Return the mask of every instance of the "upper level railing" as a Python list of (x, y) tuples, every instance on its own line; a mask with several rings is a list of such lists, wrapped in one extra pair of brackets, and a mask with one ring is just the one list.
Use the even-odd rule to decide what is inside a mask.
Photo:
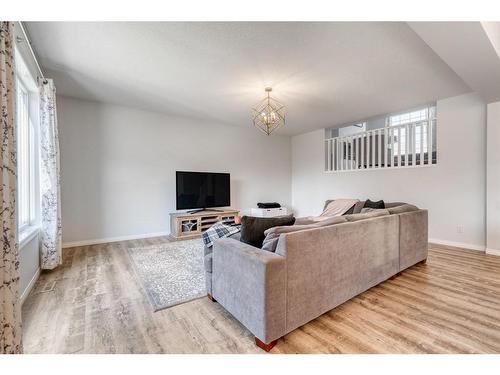
[(435, 126), (436, 120), (432, 119), (376, 129), (352, 135), (325, 139), (325, 172), (349, 171), (384, 168), (417, 167), (437, 164), (437, 148)]

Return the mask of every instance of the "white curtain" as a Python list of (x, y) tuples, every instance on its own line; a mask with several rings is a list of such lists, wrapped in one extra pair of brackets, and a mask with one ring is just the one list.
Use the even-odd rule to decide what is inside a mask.
[(59, 148), (56, 103), (56, 94), (55, 87), (51, 79), (45, 79), (39, 84), (40, 96), (40, 178), (41, 200), (41, 269), (53, 269), (62, 263), (62, 242), (61, 211), (60, 188), (60, 171)]
[(0, 353), (14, 354), (22, 352), (22, 344), (21, 315), (19, 295), (19, 248), (17, 234), (17, 211), (16, 207), (17, 191), (17, 161), (15, 115), (15, 86), (13, 40), (14, 26), (12, 22), (0, 21), (0, 127), (1, 149), (0, 192), (1, 197), (0, 204), (0, 222), (2, 237), (0, 252)]

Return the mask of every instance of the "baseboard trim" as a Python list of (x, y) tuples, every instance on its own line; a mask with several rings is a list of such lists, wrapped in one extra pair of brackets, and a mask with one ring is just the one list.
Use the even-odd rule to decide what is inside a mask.
[(437, 239), (433, 239), (429, 238), (428, 241), (430, 243), (461, 248), (472, 250), (485, 252), (486, 248), (485, 246), (458, 242), (443, 240)]
[(34, 275), (25, 289), (22, 293), (20, 297), (21, 306), (22, 306), (29, 295), (39, 277), (40, 277), (41, 270), (42, 269), (38, 268)]
[(498, 256), (500, 256), (500, 250), (494, 249), (490, 249), (486, 248), (486, 254)]
[(77, 241), (63, 243), (62, 246), (64, 248), (76, 247), (81, 246), (86, 246), (100, 244), (115, 242), (131, 240), (149, 238), (169, 235), (170, 234), (169, 230), (164, 232), (160, 232), (144, 234), (131, 235), (127, 236), (113, 237), (106, 238)]

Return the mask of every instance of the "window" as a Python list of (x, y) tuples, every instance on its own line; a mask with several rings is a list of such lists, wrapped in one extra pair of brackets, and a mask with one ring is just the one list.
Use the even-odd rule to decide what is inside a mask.
[(389, 119), (389, 125), (394, 126), (417, 122), (427, 120), (429, 111), (428, 108), (419, 110), (390, 116)]
[[(431, 113), (434, 107), (428, 107), (423, 109), (389, 116), (389, 126), (399, 126), (408, 124), (419, 123), (415, 127), (415, 141), (410, 143), (414, 145), (416, 152), (421, 153), (422, 142), (424, 148), (423, 152), (427, 152), (427, 125), (420, 122), (428, 120)], [(394, 144), (395, 149), (399, 150), (401, 146), (400, 152), (403, 156), (407, 154), (406, 145), (407, 147), (406, 132), (406, 128), (400, 128), (400, 138)], [(409, 134), (411, 142), (412, 134)]]
[(17, 199), (18, 203), (18, 227), (20, 233), (32, 226), (36, 224), (37, 185), (38, 155), (36, 119), (33, 113), (33, 109), (37, 107), (37, 103), (35, 93), (36, 86), (23, 61), (21, 56), (17, 52), (16, 57), (16, 121), (17, 133), (18, 195)]

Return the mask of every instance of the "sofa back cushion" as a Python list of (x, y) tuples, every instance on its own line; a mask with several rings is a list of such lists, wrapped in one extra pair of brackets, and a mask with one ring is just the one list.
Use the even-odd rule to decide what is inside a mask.
[(386, 209), (395, 207), (400, 206), (406, 204), (405, 202), (385, 202), (385, 207)]
[[(366, 202), (367, 201), (360, 201), (354, 205), (351, 209), (347, 211), (344, 215), (351, 214), (355, 214), (360, 213), (362, 209), (363, 209)], [(402, 202), (384, 202), (385, 206), (386, 209), (404, 205), (408, 203)], [(329, 203), (333, 201), (333, 200), (329, 199), (331, 200), (326, 200), (324, 206), (323, 211), (325, 210)]]
[(401, 205), (394, 207), (387, 208), (390, 214), (399, 214), (409, 212), (418, 211), (419, 209), (417, 206), (409, 204), (404, 204), (402, 205)]
[(303, 225), (281, 226), (273, 227), (268, 229), (264, 232), (265, 236), (263, 243), (262, 249), (268, 251), (275, 252), (280, 235), (282, 234), (305, 230), (310, 229), (318, 228), (347, 222), (346, 216), (337, 216), (335, 217), (328, 217), (327, 219), (309, 224)]
[(349, 215), (345, 215), (345, 217), (349, 222), (353, 222), (382, 216), (386, 216), (390, 214), (388, 210), (386, 209), (377, 209), (375, 210), (363, 213)]

